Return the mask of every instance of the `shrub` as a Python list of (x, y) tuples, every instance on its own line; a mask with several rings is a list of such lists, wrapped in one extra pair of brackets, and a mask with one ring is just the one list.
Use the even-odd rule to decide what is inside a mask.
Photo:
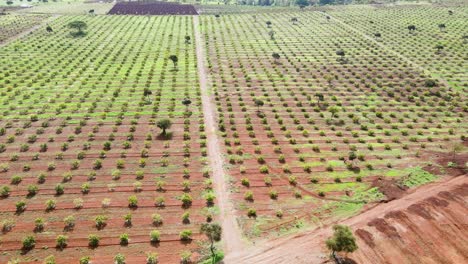
[(59, 185), (58, 183), (55, 187), (55, 190), (57, 195), (60, 195), (64, 193), (64, 187), (63, 185), (59, 183)]
[(250, 186), (250, 183), (248, 178), (242, 178), (241, 181), (242, 185), (248, 187)]
[(244, 199), (248, 201), (253, 201), (253, 192), (249, 190), (250, 191), (246, 191), (244, 195)]
[(47, 256), (44, 260), (44, 264), (56, 264), (56, 261), (55, 256), (51, 255), (49, 256)]
[(180, 240), (185, 241), (191, 240), (192, 232), (191, 230), (184, 230), (179, 233)]
[(264, 165), (262, 166), (261, 166), (259, 170), (261, 172), (259, 173), (267, 174), (269, 173), (269, 169), (268, 166)]
[(15, 221), (11, 219), (6, 219), (1, 222), (1, 224), (2, 232), (6, 233), (7, 232), (11, 231), (11, 230), (15, 225)]
[(88, 245), (93, 248), (94, 248), (99, 246), (100, 237), (94, 234), (90, 234), (88, 237)]
[(83, 206), (83, 199), (79, 198), (77, 198), (73, 200), (74, 208), (77, 209), (81, 209)]
[(90, 264), (90, 257), (88, 256), (83, 256), (85, 257), (81, 257), (79, 261), (79, 264)]
[(74, 219), (76, 218), (72, 215), (65, 217), (63, 220), (65, 224), (66, 229), (67, 228), (71, 228), (75, 226), (76, 219)]
[(58, 235), (56, 239), (56, 247), (60, 249), (62, 249), (66, 247), (67, 245), (67, 241), (68, 237), (63, 235)]
[(155, 253), (149, 252), (151, 253), (147, 253), (146, 264), (157, 264), (158, 262), (158, 255), (159, 254)]
[(0, 196), (4, 198), (9, 196), (10, 195), (10, 191), (11, 191), (10, 187), (6, 186), (2, 186), (0, 189)]
[(130, 196), (128, 199), (128, 206), (133, 208), (138, 206), (138, 201), (137, 197), (133, 195), (134, 196)]
[(183, 193), (185, 194), (182, 194), (180, 198), (182, 202), (183, 206), (190, 206), (192, 203), (192, 198), (189, 194)]
[(51, 199), (47, 200), (45, 204), (46, 206), (46, 210), (49, 211), (55, 209), (56, 205), (56, 201)]
[(160, 232), (157, 230), (152, 230), (150, 233), (150, 242), (155, 243), (160, 241)]
[(152, 221), (153, 225), (158, 226), (162, 224), (163, 222), (163, 220), (160, 214), (155, 213), (155, 214), (152, 215)]
[(35, 237), (30, 235), (31, 236), (26, 236), (22, 241), (22, 248), (25, 250), (31, 250), (29, 249), (35, 248), (34, 247), (36, 243)]
[(283, 211), (280, 209), (276, 211), (276, 215), (278, 218), (282, 218), (283, 216)]
[(38, 190), (38, 187), (35, 185), (28, 185), (27, 189), (28, 191), (28, 196), (35, 196), (33, 195), (37, 194)]
[(256, 209), (254, 208), (249, 208), (247, 212), (247, 216), (250, 217), (255, 217), (257, 216)]
[(119, 237), (121, 246), (122, 245), (127, 245), (129, 241), (129, 237), (127, 233), (123, 233), (125, 234), (121, 234)]
[(39, 232), (43, 230), (44, 228), (45, 222), (44, 224), (44, 219), (42, 218), (36, 218), (35, 221), (35, 226), (34, 230), (37, 232)]
[(269, 193), (270, 198), (273, 199), (277, 199), (278, 195), (278, 192), (275, 190), (270, 190)]
[(127, 263), (125, 261), (126, 259), (124, 255), (120, 253), (118, 253), (118, 254), (114, 256), (114, 263), (117, 264), (123, 264)]
[(19, 213), (23, 212), (26, 208), (26, 202), (24, 201), (18, 201), (18, 203), (17, 201), (15, 205), (16, 207), (16, 212)]
[(100, 229), (104, 227), (106, 225), (108, 217), (107, 219), (107, 217), (102, 215), (99, 215), (95, 217), (95, 224), (98, 229)]
[(124, 224), (127, 226), (131, 226), (132, 224), (132, 215), (131, 213), (127, 213), (123, 218), (124, 218)]
[(17, 175), (13, 176), (11, 178), (11, 184), (17, 185), (22, 181), (22, 177)]
[(181, 253), (181, 259), (180, 263), (183, 264), (187, 264), (191, 263), (191, 259), (192, 253), (189, 251), (185, 251)]

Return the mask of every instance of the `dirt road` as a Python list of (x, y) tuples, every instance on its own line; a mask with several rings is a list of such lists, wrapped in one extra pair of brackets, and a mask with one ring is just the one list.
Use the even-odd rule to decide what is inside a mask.
[(224, 251), (226, 254), (232, 252), (241, 252), (244, 246), (242, 241), (241, 232), (236, 222), (236, 217), (234, 208), (230, 200), (230, 191), (223, 165), (224, 161), (220, 147), (216, 126), (216, 108), (208, 86), (207, 74), (204, 59), (203, 40), (200, 32), (198, 16), (193, 16), (194, 29), (196, 49), (198, 72), (202, 97), (202, 101), (205, 124), (205, 130), (207, 137), (208, 156), (213, 175), (212, 176), (217, 201), (220, 211), (220, 215), (219, 220), (221, 223), (223, 231), (223, 237)]
[[(327, 258), (327, 252), (324, 247), (324, 241), (332, 234), (330, 226), (323, 228), (307, 232), (300, 234), (271, 241), (266, 241), (262, 246), (258, 242), (256, 247), (248, 249), (243, 252), (237, 252), (226, 256), (227, 263), (241, 263), (245, 264), (250, 263), (266, 263), (270, 264), (281, 263), (323, 263)], [(468, 179), (467, 174), (447, 180), (431, 183), (410, 191), (407, 195), (400, 199), (381, 204), (361, 214), (343, 221), (342, 223), (350, 226), (354, 230), (368, 226), (373, 220), (378, 219), (392, 212), (400, 212), (421, 202), (446, 192), (450, 193), (454, 190), (466, 189), (468, 185)], [(467, 213), (467, 208), (462, 206), (461, 211), (462, 215)], [(360, 256), (361, 261), (358, 263), (364, 263), (365, 257)], [(466, 223), (457, 223), (464, 227)], [(368, 254), (368, 252), (364, 252), (361, 254)], [(389, 261), (388, 263), (398, 263)], [(417, 223), (412, 224), (417, 226)], [(413, 234), (409, 233), (410, 237)], [(377, 261), (376, 263), (382, 263)]]

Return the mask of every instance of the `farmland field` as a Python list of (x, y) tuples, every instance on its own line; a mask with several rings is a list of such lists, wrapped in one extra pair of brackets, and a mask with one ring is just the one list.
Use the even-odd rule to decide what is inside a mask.
[[(362, 250), (350, 256), (364, 262), (374, 258), (383, 264), (396, 251), (399, 263), (418, 259), (404, 247), (425, 251), (417, 246), (428, 248), (421, 263), (436, 263), (438, 246), (449, 248), (451, 244), (431, 245), (432, 235), (418, 235), (424, 242), (417, 242), (411, 234), (426, 232), (437, 217), (450, 229), (433, 228), (443, 237), (465, 241), (463, 217), (468, 155), (466, 150), (468, 69), (466, 44), (467, 5), (357, 5), (314, 7), (260, 7), (236, 5), (188, 5), (154, 2), (111, 3), (71, 1), (46, 3), (0, 15), (0, 201), (0, 263), (79, 263), (152, 263), (148, 259), (159, 259), (159, 263), (210, 263), (209, 240), (203, 230), (206, 223), (219, 223), (223, 229), (222, 241), (215, 244), (217, 250), (224, 251), (228, 263), (287, 263), (287, 251), (293, 251), (297, 260), (322, 261), (326, 253), (323, 241), (334, 223), (346, 222), (356, 230), (357, 242)], [(403, 244), (394, 245), (389, 253), (378, 253), (393, 244), (394, 234), (385, 228), (387, 224), (408, 229), (402, 237)], [(460, 246), (443, 254), (454, 263), (466, 256), (466, 247)], [(412, 228), (411, 222), (419, 222), (423, 216), (420, 228)], [(437, 193), (438, 183), (445, 192)]]
[[(382, 198), (370, 184), (379, 176), (393, 173), (397, 176), (403, 176), (403, 169), (419, 162), (417, 156), (424, 152), (440, 151), (447, 147), (447, 142), (458, 140), (467, 127), (463, 121), (464, 94), (442, 87), (437, 89), (439, 95), (428, 91), (424, 81), (431, 78), (376, 43), (334, 21), (327, 21), (326, 14), (319, 12), (285, 12), (280, 14), (242, 15), (227, 15), (217, 18), (213, 16), (205, 17), (202, 23), (206, 34), (207, 58), (219, 114), (219, 128), (222, 132), (235, 191), (234, 198), (244, 230), (249, 235), (259, 235), (264, 231), (284, 228), (290, 225), (302, 225), (302, 219), (318, 221), (344, 213), (356, 213), (364, 204)], [(334, 53), (341, 49), (346, 52), (344, 62)], [(248, 217), (248, 211), (255, 209), (258, 217)], [(261, 100), (265, 105), (256, 106), (255, 100)], [(273, 58), (271, 53), (278, 53), (279, 58)], [(294, 23), (290, 21), (292, 17), (298, 20)], [(268, 34), (274, 30), (273, 38)], [(438, 110), (429, 112), (434, 106)]]
[(0, 16), (0, 44), (9, 38), (14, 36), (32, 27), (48, 17), (45, 15), (25, 15), (9, 14)]
[[(195, 243), (182, 244), (179, 239), (179, 232), (190, 229), (197, 238), (198, 225), (205, 220), (211, 209), (205, 206), (206, 183), (209, 172), (204, 171), (203, 125), (199, 109), (200, 105), (193, 44), (184, 44), (184, 37), (191, 34), (192, 22), (190, 17), (154, 17), (150, 18), (132, 17), (72, 17), (59, 18), (49, 25), (56, 30), (51, 34), (41, 30), (24, 40), (13, 43), (1, 50), (2, 126), (1, 158), (2, 167), (1, 186), (9, 186), (10, 194), (1, 201), (2, 220), (14, 222), (14, 228), (2, 236), (2, 251), (7, 252), (1, 258), (14, 258), (21, 247), (21, 238), (33, 234), (37, 241), (36, 247), (28, 255), (40, 259), (52, 254), (64, 260), (95, 254), (88, 247), (88, 236), (94, 234), (100, 237), (99, 254), (113, 254), (116, 250), (125, 255), (144, 257), (147, 251), (161, 251), (160, 258), (178, 258), (183, 250), (193, 248)], [(88, 36), (77, 40), (70, 36), (64, 25), (79, 18), (89, 24)], [(170, 117), (173, 123), (171, 140), (158, 139), (160, 131), (154, 123), (163, 117)], [(63, 234), (69, 238), (67, 249), (56, 252), (55, 237)], [(150, 245), (150, 230), (161, 230), (160, 246)], [(96, 229), (94, 219), (101, 215), (107, 217), (107, 225), (101, 230)], [(125, 247), (119, 247), (119, 234), (128, 233), (131, 242)], [(179, 55), (179, 64), (177, 72), (167, 57), (169, 53)], [(74, 228), (64, 232), (64, 219), (71, 216), (75, 219)], [(184, 195), (193, 197), (192, 205), (184, 209), (179, 198)], [(45, 224), (43, 232), (34, 232), (36, 218), (42, 218)], [(137, 209), (130, 210), (128, 198), (134, 196), (139, 200)], [(21, 201), (26, 202), (26, 211), (17, 215), (15, 205)], [(152, 224), (152, 214), (159, 214), (162, 219), (161, 227)], [(132, 227), (124, 226), (124, 215), (132, 213)], [(149, 99), (143, 96), (144, 87), (152, 87), (153, 94)], [(193, 101), (188, 111), (180, 101), (186, 97)], [(183, 224), (182, 215), (186, 212), (190, 213), (189, 221)], [(56, 203), (55, 208), (46, 211), (46, 203)], [(78, 257), (67, 253), (76, 250)], [(63, 194), (58, 193), (58, 188), (63, 188)]]

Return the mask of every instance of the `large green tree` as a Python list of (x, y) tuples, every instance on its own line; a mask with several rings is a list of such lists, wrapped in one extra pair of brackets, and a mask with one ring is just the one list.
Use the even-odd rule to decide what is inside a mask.
[(161, 119), (163, 120), (159, 120), (156, 125), (157, 125), (157, 127), (163, 130), (162, 133), (162, 135), (166, 136), (166, 130), (170, 128), (172, 124), (172, 122), (168, 119)]
[(344, 252), (349, 253), (353, 252), (358, 249), (355, 238), (351, 230), (348, 226), (342, 225), (333, 225), (334, 234), (330, 238), (326, 240), (326, 245), (328, 249), (332, 251), (331, 255), (337, 263), (341, 263), (340, 258), (335, 253)]
[(200, 229), (201, 233), (205, 234), (208, 238), (210, 242), (210, 249), (212, 257), (212, 264), (214, 264), (216, 259), (215, 249), (214, 244), (215, 242), (219, 242), (221, 240), (222, 230), (221, 226), (219, 224), (215, 223), (203, 223)]
[(70, 33), (74, 36), (80, 36), (85, 35), (85, 31), (84, 33), (83, 29), (84, 31), (87, 27), (87, 23), (83, 21), (76, 20), (71, 22), (67, 25), (68, 28), (78, 30), (75, 32)]

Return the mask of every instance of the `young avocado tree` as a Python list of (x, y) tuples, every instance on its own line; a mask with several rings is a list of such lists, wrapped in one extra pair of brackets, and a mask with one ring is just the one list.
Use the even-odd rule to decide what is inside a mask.
[(260, 107), (264, 105), (264, 102), (263, 101), (259, 99), (255, 99), (255, 102), (254, 102), (257, 107), (257, 112), (260, 112)]
[(442, 23), (440, 24), (438, 24), (438, 26), (441, 32), (444, 32), (446, 27), (446, 25)]
[(281, 57), (280, 54), (279, 54), (275, 52), (275, 53), (272, 54), (272, 56), (275, 60), (275, 63), (278, 63), (278, 61), (280, 58)]
[(297, 17), (293, 17), (292, 19), (291, 17), (291, 23), (292, 21), (293, 25), (296, 25), (297, 21), (298, 23), (298, 18)]
[(444, 45), (442, 43), (438, 43), (435, 47), (437, 51), (435, 52), (438, 54), (440, 54), (444, 48)]
[(321, 93), (317, 93), (316, 92), (315, 97), (317, 97), (317, 105), (320, 109), (321, 105), (320, 107), (320, 102), (324, 101), (324, 95)]
[(162, 133), (163, 136), (166, 136), (166, 130), (170, 128), (172, 124), (172, 122), (168, 119), (161, 119), (163, 120), (159, 120), (156, 125), (157, 125), (157, 127), (163, 130)]
[(178, 57), (175, 55), (171, 55), (170, 54), (169, 59), (173, 62), (174, 70), (177, 69)]
[(333, 226), (334, 233), (331, 237), (326, 240), (326, 245), (328, 249), (332, 251), (331, 254), (336, 263), (342, 263), (340, 257), (336, 253), (343, 252), (350, 253), (356, 251), (358, 248), (355, 238), (351, 230), (348, 226), (342, 225)]
[(269, 35), (271, 40), (274, 40), (275, 38), (274, 39), (275, 33), (276, 32), (272, 30), (268, 32)]
[(340, 112), (339, 111), (339, 108), (336, 106), (330, 106), (328, 109), (328, 110), (332, 115), (331, 114), (331, 119), (333, 119), (335, 117), (336, 113)]
[(338, 60), (343, 61), (344, 61), (345, 53), (344, 51), (340, 49), (341, 50), (337, 50), (336, 53), (336, 55), (340, 56), (340, 59)]
[(143, 95), (147, 100), (150, 98), (148, 98), (151, 94), (152, 96), (152, 91), (148, 88), (144, 88)]
[(193, 102), (189, 99), (187, 98), (185, 98), (182, 100), (182, 104), (186, 106), (186, 111), (188, 111), (188, 109), (189, 105)]
[(200, 229), (200, 232), (206, 235), (210, 242), (210, 248), (212, 259), (212, 264), (215, 264), (216, 258), (214, 243), (221, 241), (222, 229), (220, 225), (216, 223), (203, 223)]
[(459, 143), (455, 143), (452, 147), (452, 159), (453, 163), (457, 162), (455, 160), (456, 154), (462, 152), (463, 150), (463, 145)]
[(414, 25), (410, 25), (406, 28), (408, 28), (410, 34), (415, 32), (416, 28), (416, 26)]

